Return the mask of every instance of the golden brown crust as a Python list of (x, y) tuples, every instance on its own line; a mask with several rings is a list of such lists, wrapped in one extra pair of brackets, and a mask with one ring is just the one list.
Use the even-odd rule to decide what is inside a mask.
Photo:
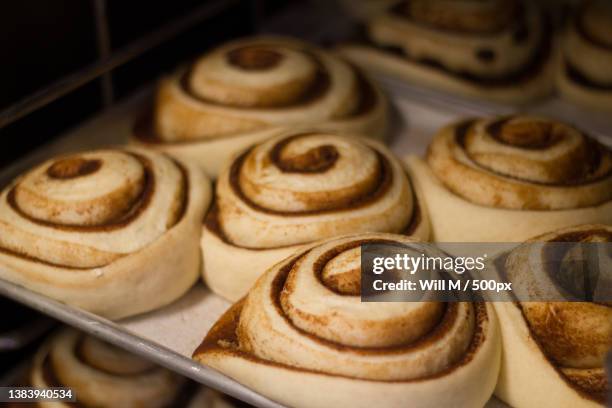
[[(604, 303), (578, 302), (534, 302), (514, 302), (530, 334), (530, 341), (534, 341), (548, 363), (568, 386), (584, 398), (603, 404), (605, 402), (608, 386), (605, 376), (604, 365), (605, 357), (612, 345), (612, 305)], [(550, 259), (551, 246), (530, 246), (524, 245), (514, 250), (500, 260), (499, 271), (507, 280), (518, 283), (522, 286), (530, 286), (533, 279), (543, 279), (539, 276), (548, 274), (555, 283), (559, 270), (553, 276), (545, 269), (532, 270), (532, 264), (526, 260), (525, 256), (537, 256), (533, 252), (542, 251), (540, 265), (548, 265), (551, 259), (559, 259), (559, 254)], [(528, 243), (540, 242), (549, 243), (561, 242), (565, 243), (596, 242), (611, 242), (612, 227), (603, 225), (583, 225), (550, 233), (531, 239)], [(542, 291), (546, 288), (541, 283), (531, 288), (534, 297), (545, 297)], [(568, 245), (564, 250), (570, 250)], [(511, 330), (510, 324), (506, 330)]]

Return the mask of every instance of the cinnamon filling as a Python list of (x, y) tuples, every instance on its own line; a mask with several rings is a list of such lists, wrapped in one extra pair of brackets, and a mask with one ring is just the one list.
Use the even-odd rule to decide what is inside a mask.
[[(477, 120), (471, 119), (458, 124), (454, 130), (454, 136), (457, 144), (463, 149), (473, 165), (488, 172), (507, 178), (538, 185), (568, 187), (598, 182), (612, 175), (612, 169), (589, 179), (587, 177), (595, 175), (607, 148), (586, 135), (582, 135), (586, 148), (585, 163), (575, 163), (584, 167), (581, 171), (576, 171), (576, 177), (572, 177), (556, 182), (542, 182), (534, 180), (529, 180), (509, 174), (501, 173), (479, 163), (472, 158), (467, 151), (466, 146), (467, 135)], [(526, 149), (544, 149), (552, 146), (561, 139), (562, 134), (554, 130), (554, 125), (550, 124), (530, 123), (508, 123), (513, 117), (505, 117), (488, 125), (486, 131), (494, 138), (502, 143)]]
[[(280, 110), (293, 108), (310, 105), (321, 99), (324, 95), (330, 91), (331, 87), (331, 79), (322, 62), (318, 59), (316, 55), (305, 50), (300, 50), (305, 54), (317, 65), (317, 71), (315, 77), (311, 85), (296, 99), (292, 102), (275, 108)], [(255, 110), (261, 108), (254, 106), (255, 107), (236, 106), (232, 104), (228, 104), (206, 98), (198, 94), (192, 90), (189, 81), (191, 75), (192, 67), (183, 74), (179, 81), (181, 90), (195, 100), (214, 105), (232, 108), (237, 108), (247, 110)]]
[(501, 143), (525, 149), (530, 149), (537, 150), (550, 148), (562, 139), (562, 131), (555, 127), (552, 123), (546, 122), (509, 123), (512, 117), (506, 117), (493, 122), (487, 126), (486, 131), (490, 135), (496, 140)]
[(287, 145), (296, 139), (308, 135), (296, 135), (284, 139), (274, 146), (269, 155), (270, 161), (276, 165), (283, 173), (323, 173), (332, 168), (338, 159), (339, 154), (336, 148), (332, 145), (323, 145), (310, 149), (305, 153), (288, 158), (283, 157), (283, 150)]
[[(133, 153), (128, 153), (139, 159), (145, 168), (145, 185), (140, 196), (137, 200), (137, 204), (120, 219), (108, 224), (95, 226), (65, 225), (52, 223), (47, 221), (35, 219), (22, 212), (15, 201), (14, 192), (15, 187), (7, 194), (7, 203), (21, 216), (37, 224), (62, 230), (82, 232), (84, 233), (116, 230), (125, 227), (134, 221), (146, 210), (149, 205), (155, 190), (153, 173), (151, 167), (151, 163), (143, 156)], [(172, 159), (181, 172), (181, 192), (180, 203), (173, 218), (170, 228), (180, 222), (186, 213), (189, 202), (189, 198), (190, 182), (188, 173), (184, 166), (177, 161)], [(87, 270), (92, 268), (86, 267), (78, 267), (53, 263), (30, 255), (24, 252), (19, 252), (0, 246), (0, 252), (34, 262), (50, 266), (73, 270)]]
[[(356, 77), (357, 93), (359, 100), (354, 110), (336, 119), (350, 119), (365, 115), (372, 111), (380, 102), (374, 87), (361, 71), (355, 66), (351, 64), (350, 65)], [(190, 140), (184, 141), (175, 141), (169, 142), (162, 139), (155, 129), (153, 118), (154, 113), (152, 108), (149, 108), (135, 121), (132, 133), (134, 137), (142, 143), (151, 144), (180, 145), (194, 143)], [(326, 75), (318, 74), (317, 77), (323, 80), (315, 79), (315, 85), (306, 94), (302, 95), (301, 101), (297, 101), (296, 105), (292, 105), (276, 108), (281, 110), (285, 107), (294, 107), (298, 105), (305, 105), (312, 103), (322, 95), (328, 87), (330, 87), (329, 79)], [(209, 103), (217, 104), (217, 102), (205, 100), (199, 96), (196, 95), (189, 90), (188, 80), (189, 74), (187, 73), (181, 78), (181, 88), (192, 97), (203, 101)], [(222, 135), (215, 137), (205, 139), (208, 140), (216, 140), (220, 138), (233, 137), (230, 135)], [(250, 109), (242, 107), (239, 109)]]
[(267, 70), (279, 65), (283, 58), (282, 54), (273, 50), (255, 46), (247, 46), (229, 51), (226, 56), (229, 63), (244, 70), (253, 71)]
[(88, 175), (96, 172), (102, 165), (102, 160), (89, 160), (76, 156), (71, 158), (62, 159), (54, 163), (48, 168), (46, 172), (49, 177), (56, 179), (71, 179)]
[(596, 91), (606, 91), (604, 92), (612, 91), (612, 83), (608, 84), (601, 83), (589, 78), (584, 74), (576, 67), (567, 60), (565, 60), (564, 65), (565, 73), (568, 78), (573, 82), (585, 88), (590, 89)]
[[(377, 200), (385, 194), (391, 186), (393, 179), (391, 166), (387, 159), (380, 153), (376, 151), (378, 157), (379, 167), (378, 177), (372, 189), (337, 203), (332, 207), (314, 210), (294, 211), (295, 212), (273, 210), (261, 206), (249, 199), (244, 193), (240, 184), (240, 174), (245, 161), (252, 149), (252, 148), (245, 152), (234, 161), (230, 169), (229, 179), (230, 185), (235, 194), (245, 203), (254, 210), (268, 214), (287, 216), (320, 214), (342, 210), (348, 210), (360, 208), (369, 204)], [(327, 169), (321, 165), (319, 170), (306, 171), (305, 174), (315, 174), (323, 172)], [(282, 172), (284, 167), (277, 162), (273, 162)], [(333, 161), (330, 159), (326, 159), (326, 164)], [(329, 149), (325, 149), (328, 150), (327, 155), (329, 155)]]
[[(204, 219), (204, 224), (205, 228), (219, 238), (225, 244), (234, 246), (238, 248), (260, 251), (269, 249), (271, 248), (257, 248), (238, 245), (235, 242), (231, 241), (224, 231), (220, 222), (218, 205), (214, 202)], [(413, 202), (414, 203), (412, 216), (408, 224), (401, 233), (405, 235), (412, 235), (422, 222), (422, 214), (419, 202), (416, 195), (412, 190)]]

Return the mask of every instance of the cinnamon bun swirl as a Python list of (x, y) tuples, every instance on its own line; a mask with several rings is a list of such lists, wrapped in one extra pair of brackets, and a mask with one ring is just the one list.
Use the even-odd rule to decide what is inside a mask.
[(426, 161), (413, 157), (408, 158), (415, 184), (423, 191), (425, 202), (430, 213), (434, 239), (439, 242), (520, 242), (539, 234), (566, 226), (588, 223), (612, 223), (612, 151), (586, 134), (567, 124), (549, 119), (527, 116), (465, 120), (445, 127), (437, 134), (428, 149)]
[(187, 291), (197, 279), (200, 269), (200, 251), (198, 243), (201, 232), (201, 223), (211, 198), (210, 182), (196, 165), (180, 162), (161, 154), (140, 149), (102, 150), (79, 153), (48, 160), (18, 178), (3, 190), (0, 196), (0, 277), (50, 297), (109, 318), (119, 318), (151, 310), (169, 303)]
[(216, 201), (205, 221), (202, 242), (205, 282), (215, 293), (234, 301), (245, 295), (252, 284), (270, 266), (288, 256), (304, 245), (320, 239), (349, 233), (375, 231), (405, 233), (425, 240), (429, 238), (429, 224), (427, 214), (404, 169), (397, 159), (380, 143), (366, 139), (315, 131), (301, 133), (289, 132), (254, 146), (237, 157), (221, 174), (216, 187)]
[(188, 67), (179, 69), (175, 74), (161, 80), (152, 117), (144, 118), (136, 125), (133, 139), (141, 145), (196, 160), (210, 176), (216, 177), (222, 166), (236, 153), (255, 143), (277, 134), (280, 127), (317, 124), (324, 128), (382, 138), (386, 128), (387, 102), (379, 89), (360, 70), (331, 53), (296, 39), (274, 37), (263, 37), (237, 40), (223, 45), (204, 55)]
[(498, 375), (500, 351), (497, 323), (491, 306), (481, 303), (396, 302), (362, 303), (360, 297), (360, 245), (368, 243), (415, 243), (413, 239), (400, 235), (372, 233), (332, 239), (308, 246), (269, 269), (249, 291), (248, 296), (231, 307), (213, 327), (194, 354), (196, 360), (214, 368), (281, 404), (298, 407), (374, 406), (399, 407), (483, 406), (491, 395)]
[[(496, 391), (497, 396), (514, 407), (587, 407), (604, 406), (608, 387), (604, 366), (606, 353), (612, 348), (612, 302), (569, 302), (495, 302), (494, 306), (500, 320), (503, 344), (502, 368)], [(531, 239), (508, 254), (501, 257), (497, 263), (500, 275), (510, 281), (537, 288), (541, 286), (532, 284), (534, 279), (550, 275), (544, 268), (548, 264), (547, 246), (533, 245), (534, 242), (548, 243), (555, 242), (603, 242), (612, 243), (612, 227), (608, 225), (582, 225), (553, 232)], [(543, 261), (535, 263), (528, 260), (534, 257)], [(553, 271), (552, 277), (558, 277), (559, 271)]]
[(612, 111), (612, 4), (608, 1), (600, 0), (585, 1), (569, 22), (564, 39), (564, 51), (557, 74), (557, 85), (562, 95), (576, 102), (592, 109)]
[[(193, 408), (231, 408), (242, 404), (220, 393), (197, 384), (128, 352), (72, 329), (63, 329), (43, 346), (36, 355), (24, 386), (39, 388), (64, 387), (70, 388), (77, 402), (55, 402), (50, 404), (55, 407), (89, 407), (110, 408), (121, 407), (174, 408), (178, 407)], [(48, 406), (50, 403), (34, 403), (30, 406)], [(11, 406), (16, 408), (25, 404), (15, 404)]]
[(341, 52), (359, 65), (415, 83), (424, 84), (447, 91), (467, 96), (509, 103), (522, 103), (546, 96), (552, 89), (552, 30), (545, 15), (535, 2), (516, 0), (489, 0), (485, 1), (465, 0), (408, 0), (397, 3), (384, 13), (376, 15), (366, 24), (370, 45), (348, 45), (341, 47)]

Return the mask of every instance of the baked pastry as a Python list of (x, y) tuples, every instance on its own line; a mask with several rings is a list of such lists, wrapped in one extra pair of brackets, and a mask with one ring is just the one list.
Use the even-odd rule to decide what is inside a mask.
[[(35, 356), (25, 385), (37, 388), (68, 387), (73, 391), (78, 407), (96, 407), (103, 408), (126, 407), (229, 408), (238, 406), (232, 398), (197, 384), (128, 352), (72, 329), (63, 329), (46, 343)], [(62, 403), (54, 402), (53, 406), (68, 407), (76, 405), (70, 402)], [(46, 406), (49, 404), (37, 403), (32, 406)], [(15, 407), (24, 405), (15, 403)]]
[(595, 0), (593, 1), (585, 1), (574, 14), (567, 27), (564, 39), (563, 53), (557, 74), (557, 84), (560, 92), (563, 96), (587, 107), (594, 109), (612, 111), (612, 4), (606, 0)]
[(205, 220), (202, 242), (205, 281), (213, 291), (227, 299), (234, 301), (244, 296), (255, 281), (268, 267), (290, 255), (304, 245), (317, 240), (349, 233), (374, 231), (405, 233), (426, 241), (429, 237), (428, 217), (400, 162), (380, 143), (362, 138), (316, 131), (288, 132), (250, 148), (238, 157), (221, 173), (216, 188), (216, 201)]
[(538, 7), (536, 2), (516, 0), (411, 0), (399, 2), (381, 14), (377, 14), (366, 23), (369, 44), (348, 44), (340, 48), (340, 52), (359, 65), (381, 73), (398, 77), (407, 81), (426, 85), (465, 96), (516, 104), (530, 101), (545, 96), (551, 92), (553, 85), (552, 30), (545, 15)]
[(196, 165), (177, 161), (161, 154), (140, 149), (100, 150), (68, 155), (46, 161), (15, 180), (0, 195), (0, 277), (55, 299), (109, 318), (117, 319), (158, 308), (180, 297), (195, 283), (201, 269), (199, 242), (202, 220), (211, 198), (211, 183)]
[(528, 116), (514, 116), (485, 119), (471, 119), (452, 124), (441, 129), (430, 144), (425, 161), (416, 157), (407, 158), (415, 185), (422, 191), (430, 216), (434, 241), (441, 242), (521, 242), (534, 236), (562, 227), (586, 223), (612, 223), (612, 151), (584, 133), (568, 124), (550, 119)]
[[(612, 347), (612, 304), (609, 293), (603, 302), (576, 302), (560, 301), (568, 293), (559, 281), (560, 275), (559, 270), (545, 271), (543, 266), (558, 265), (557, 260), (565, 258), (556, 253), (552, 258), (548, 245), (534, 245), (533, 242), (564, 242), (563, 247), (555, 246), (555, 252), (562, 250), (568, 254), (572, 249), (571, 242), (605, 242), (612, 245), (612, 225), (585, 225), (569, 228), (546, 234), (530, 240), (497, 261), (499, 275), (510, 281), (536, 291), (529, 299), (550, 299), (559, 301), (549, 302), (493, 302), (500, 321), (503, 343), (502, 369), (496, 391), (497, 396), (514, 407), (579, 407), (604, 406), (608, 387), (604, 366), (606, 354)], [(555, 285), (543, 285), (534, 281), (549, 277), (556, 280)], [(551, 298), (546, 292), (555, 288), (560, 292)], [(541, 262), (530, 262), (529, 259), (541, 259)]]
[(299, 124), (316, 125), (325, 128), (383, 138), (387, 123), (387, 102), (378, 87), (356, 68), (332, 53), (295, 39), (278, 37), (255, 37), (230, 42), (215, 49), (160, 82), (152, 117), (144, 118), (135, 127), (134, 140), (148, 147), (196, 160), (210, 176), (216, 177), (224, 164), (237, 152), (278, 133), (279, 127), (294, 127)]
[(281, 404), (296, 407), (376, 407), (472, 407), (483, 406), (492, 394), (498, 375), (500, 351), (497, 322), (491, 306), (484, 303), (386, 302), (361, 303), (360, 245), (367, 243), (415, 243), (413, 239), (401, 235), (370, 233), (327, 240), (307, 247), (269, 269), (250, 290), (248, 296), (232, 306), (212, 328), (194, 354), (194, 359), (213, 368)]

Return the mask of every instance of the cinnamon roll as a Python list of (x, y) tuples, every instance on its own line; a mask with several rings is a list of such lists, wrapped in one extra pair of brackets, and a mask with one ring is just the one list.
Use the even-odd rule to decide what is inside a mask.
[(370, 243), (413, 243), (417, 241), (401, 235), (371, 233), (332, 239), (308, 246), (269, 269), (250, 290), (247, 297), (232, 306), (213, 327), (194, 354), (194, 358), (281, 404), (298, 407), (373, 406), (400, 407), (483, 406), (492, 394), (498, 374), (500, 351), (497, 323), (491, 306), (483, 303), (391, 302), (361, 303), (360, 245)]
[(235, 159), (221, 174), (216, 187), (216, 201), (206, 219), (202, 239), (205, 281), (214, 292), (232, 301), (244, 296), (256, 279), (270, 266), (288, 256), (304, 245), (320, 239), (349, 233), (375, 231), (404, 233), (425, 240), (429, 239), (429, 223), (427, 214), (399, 161), (381, 143), (361, 138), (316, 131), (303, 132), (289, 132), (252, 147)]
[(552, 30), (544, 13), (538, 7), (536, 2), (517, 0), (408, 0), (397, 3), (384, 13), (376, 15), (366, 24), (369, 44), (357, 44), (341, 46), (341, 52), (356, 63), (375, 71), (462, 95), (510, 103), (524, 103), (547, 95), (552, 90)]
[(200, 269), (200, 251), (198, 243), (201, 232), (201, 223), (211, 198), (210, 182), (196, 165), (177, 161), (161, 154), (140, 149), (86, 151), (46, 161), (15, 180), (0, 193), (0, 277), (50, 297), (106, 317), (115, 319), (151, 310), (171, 302), (187, 291), (197, 279)]
[[(25, 385), (37, 388), (66, 387), (71, 389), (77, 402), (51, 403), (56, 407), (120, 407), (175, 408), (179, 407), (192, 408), (231, 408), (242, 404), (216, 391), (206, 388), (130, 353), (94, 338), (70, 329), (64, 329), (41, 348), (35, 357)], [(46, 406), (50, 403), (34, 403), (30, 406)], [(15, 408), (24, 404), (14, 404)]]
[(602, 0), (584, 1), (569, 23), (564, 37), (563, 56), (557, 74), (557, 85), (562, 95), (580, 104), (593, 109), (612, 111), (612, 4), (608, 1)]
[[(556, 302), (493, 302), (500, 321), (503, 345), (502, 369), (496, 391), (497, 396), (514, 407), (592, 407), (605, 405), (607, 382), (604, 366), (606, 353), (612, 348), (612, 302)], [(533, 245), (534, 242), (548, 243), (557, 242), (569, 243), (598, 242), (612, 243), (612, 227), (608, 225), (584, 225), (552, 232), (532, 239), (500, 258), (497, 263), (499, 274), (510, 281), (538, 289), (548, 287), (533, 284), (534, 280), (549, 276), (558, 279), (560, 274), (559, 270), (545, 271), (550, 264), (546, 245)], [(571, 245), (563, 245), (564, 251), (571, 252)], [(541, 259), (541, 262), (530, 262), (529, 259)]]
[(430, 144), (425, 161), (415, 157), (408, 158), (414, 182), (422, 190), (430, 216), (434, 239), (439, 242), (520, 242), (539, 234), (566, 226), (588, 223), (612, 223), (612, 152), (587, 134), (569, 125), (555, 120), (528, 116), (516, 116), (487, 119), (469, 119), (442, 128)]
[(224, 164), (236, 153), (255, 143), (277, 134), (280, 127), (294, 127), (299, 124), (316, 124), (325, 128), (382, 138), (386, 129), (387, 103), (380, 90), (360, 70), (333, 54), (299, 40), (277, 37), (262, 37), (237, 40), (219, 47), (201, 57), (188, 67), (179, 69), (175, 74), (162, 80), (159, 86), (152, 117), (144, 118), (136, 125), (133, 139), (141, 145), (196, 160), (210, 176), (216, 177)]

